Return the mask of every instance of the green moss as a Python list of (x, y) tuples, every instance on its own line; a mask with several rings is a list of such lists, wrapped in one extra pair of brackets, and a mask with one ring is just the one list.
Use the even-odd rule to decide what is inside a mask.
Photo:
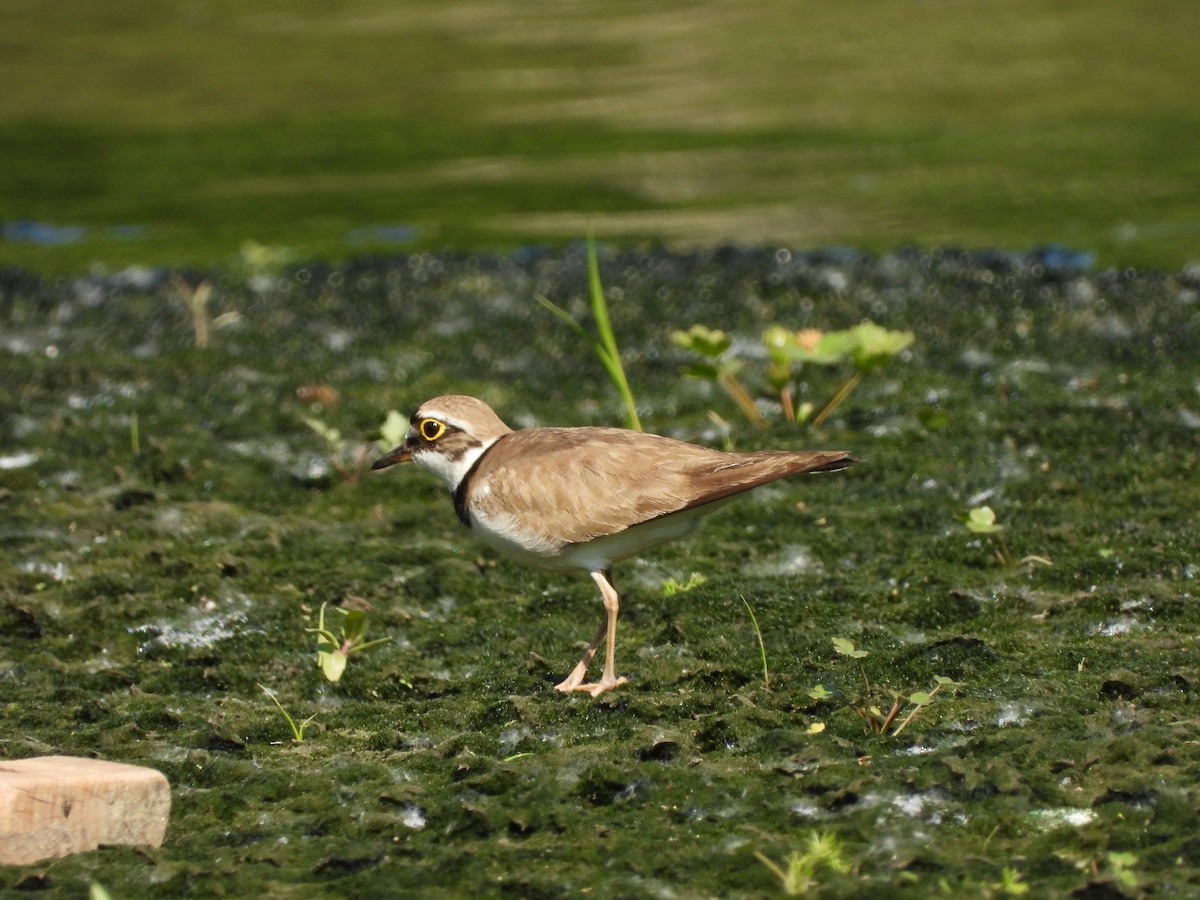
[[(740, 447), (847, 446), (863, 463), (852, 471), (771, 488), (724, 511), (699, 536), (618, 568), (624, 603), (618, 665), (632, 683), (596, 701), (552, 691), (602, 614), (588, 579), (534, 574), (493, 558), (463, 534), (441, 485), (413, 470), (349, 479), (305, 474), (330, 448), (302, 419), (317, 414), (353, 444), (375, 441), (385, 413), (451, 388), (485, 393), (511, 421), (614, 422), (622, 415), (601, 368), (531, 301), (535, 288), (577, 309), (587, 295), (579, 251), (530, 260), (444, 255), (293, 269), (260, 294), (229, 273), (213, 273), (219, 306), (244, 316), (200, 351), (169, 288), (99, 292), (85, 304), (74, 285), (7, 282), (0, 295), (3, 454), (32, 453), (0, 485), (0, 755), (91, 754), (158, 767), (172, 781), (174, 809), (165, 847), (147, 854), (116, 848), (0, 873), (0, 890), (42, 886), (53, 896), (77, 896), (93, 878), (117, 896), (292, 894), (626, 896), (663, 892), (755, 897), (779, 888), (754, 851), (781, 862), (817, 833), (835, 836), (850, 871), (818, 870), (828, 895), (996, 892), (1007, 864), (1039, 891), (1063, 893), (1117, 877), (1107, 855), (1129, 851), (1140, 891), (1191, 891), (1199, 882), (1191, 824), (1200, 780), (1200, 752), (1187, 740), (1195, 682), (1196, 460), (1193, 359), (1200, 328), (1187, 276), (1068, 275), (948, 253), (781, 265), (769, 252), (605, 255), (601, 264), (628, 373), (649, 429), (710, 441), (708, 409), (734, 419), (727, 399), (680, 378), (669, 331), (702, 321), (754, 343), (767, 323), (838, 328), (865, 318), (918, 334), (910, 356), (864, 382), (821, 434), (783, 425), (734, 433)], [(353, 660), (337, 686), (321, 678), (311, 633), (321, 603), (369, 604), (371, 633), (395, 642)], [(855, 707), (931, 689), (938, 675), (962, 684), (935, 696), (898, 738), (874, 735)], [(962, 521), (986, 491), (1015, 560), (1034, 554), (1054, 562), (1006, 565)], [(341, 400), (316, 412), (295, 398), (299, 385), (332, 384)], [(298, 746), (260, 683), (299, 719), (317, 716)], [(768, 692), (743, 597), (754, 607), (772, 675)], [(667, 598), (661, 586), (695, 571), (708, 581)], [(860, 664), (833, 651), (835, 636), (868, 652)], [(826, 396), (838, 379), (814, 371), (808, 391)], [(831, 265), (848, 280), (837, 292), (820, 279)]]

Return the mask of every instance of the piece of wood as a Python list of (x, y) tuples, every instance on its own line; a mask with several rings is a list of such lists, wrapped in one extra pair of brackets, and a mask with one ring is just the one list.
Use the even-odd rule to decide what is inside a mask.
[(48, 858), (84, 852), (112, 844), (161, 846), (164, 837), (170, 809), (170, 787), (165, 777), (154, 769), (79, 757), (49, 756), (0, 762), (0, 864), (24, 865)]

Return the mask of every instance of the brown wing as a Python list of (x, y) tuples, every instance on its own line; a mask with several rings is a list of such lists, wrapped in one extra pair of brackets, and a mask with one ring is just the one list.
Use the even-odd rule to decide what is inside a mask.
[[(517, 431), (503, 437), (484, 455), (472, 475), (469, 489), (481, 502), (540, 525), (537, 529), (560, 545), (585, 542), (670, 513), (710, 503), (789, 475), (846, 468), (854, 462), (844, 451), (802, 452), (771, 451), (747, 454), (729, 454), (660, 436), (606, 428), (542, 428)], [(520, 457), (519, 473), (509, 462)]]

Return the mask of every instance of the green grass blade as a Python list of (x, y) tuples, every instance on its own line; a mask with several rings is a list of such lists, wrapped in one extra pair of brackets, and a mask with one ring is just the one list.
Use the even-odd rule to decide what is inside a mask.
[(769, 676), (767, 658), (764, 641), (754, 611), (744, 596), (741, 596), (742, 601), (747, 610), (750, 617), (759, 646), (762, 664), (764, 683), (764, 688), (769, 689)]
[(588, 244), (588, 281), (594, 319), (600, 336), (598, 354), (622, 398), (626, 408), (627, 422), (630, 428), (639, 432), (643, 430), (621, 361), (619, 352), (609, 316), (600, 276), (594, 240), (589, 235)]

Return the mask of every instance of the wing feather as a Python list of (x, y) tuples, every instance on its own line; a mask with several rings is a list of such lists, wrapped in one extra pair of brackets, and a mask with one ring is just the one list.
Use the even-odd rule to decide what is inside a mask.
[(533, 524), (542, 546), (559, 548), (611, 535), (656, 518), (718, 501), (777, 479), (805, 472), (832, 471), (854, 463), (843, 451), (815, 452), (771, 451), (733, 455), (664, 437), (618, 429), (590, 427), (586, 428), (541, 428), (516, 431), (501, 437), (478, 462), (467, 486), (467, 504), (480, 503), (494, 514)]

